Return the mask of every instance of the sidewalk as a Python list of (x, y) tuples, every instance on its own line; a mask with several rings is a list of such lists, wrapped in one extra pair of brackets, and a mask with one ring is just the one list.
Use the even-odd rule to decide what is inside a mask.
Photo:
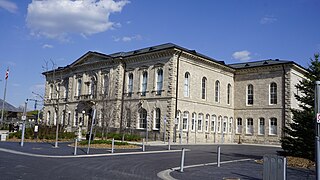
[[(234, 179), (238, 178), (242, 180), (246, 179), (255, 180), (259, 180), (263, 178), (263, 164), (259, 164), (250, 159), (249, 161), (235, 162), (223, 164), (219, 167), (216, 165), (204, 166), (184, 169), (184, 172), (182, 173), (178, 171), (174, 171), (170, 173), (171, 177), (177, 179), (191, 180), (194, 179), (208, 180), (217, 179), (221, 180), (225, 178)], [(287, 167), (287, 179), (294, 180), (312, 180), (316, 179), (315, 171), (313, 170), (293, 168)]]

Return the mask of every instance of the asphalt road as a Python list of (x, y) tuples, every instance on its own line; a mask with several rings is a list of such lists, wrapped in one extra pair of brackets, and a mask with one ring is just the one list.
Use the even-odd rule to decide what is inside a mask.
[[(180, 166), (181, 152), (166, 152), (150, 154), (134, 154), (119, 156), (112, 156), (68, 158), (58, 158), (36, 157), (14, 154), (0, 151), (0, 179), (86, 179), (160, 179), (157, 175), (160, 171)], [(221, 145), (221, 161), (236, 160), (249, 158), (252, 159), (261, 159), (264, 154), (273, 154), (282, 149), (275, 147), (243, 145)], [(186, 152), (185, 161), (185, 166), (206, 163), (212, 163), (217, 161), (217, 145), (192, 145), (190, 146), (172, 146), (172, 149), (177, 149), (186, 148), (190, 150)], [(173, 172), (172, 176), (179, 179), (194, 179), (186, 173), (179, 173)], [(159, 146), (146, 147), (146, 151), (155, 150), (163, 150), (167, 147)], [(202, 173), (202, 177), (208, 177), (208, 179), (216, 179), (211, 176), (207, 176)], [(48, 151), (55, 151), (55, 149), (48, 149)]]

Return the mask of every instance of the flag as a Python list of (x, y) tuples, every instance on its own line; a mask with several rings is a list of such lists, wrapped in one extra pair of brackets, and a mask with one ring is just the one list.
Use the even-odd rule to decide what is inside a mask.
[(8, 68), (5, 75), (5, 79), (7, 80), (9, 75), (9, 68)]

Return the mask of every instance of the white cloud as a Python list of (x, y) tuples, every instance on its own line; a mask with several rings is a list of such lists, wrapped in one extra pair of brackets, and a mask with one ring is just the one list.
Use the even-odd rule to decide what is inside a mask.
[(44, 49), (49, 48), (53, 48), (53, 45), (47, 44), (45, 44), (41, 47)]
[(271, 24), (275, 22), (276, 20), (277, 22), (277, 18), (276, 18), (272, 16), (266, 16), (260, 19), (260, 24)]
[(0, 8), (2, 8), (12, 13), (16, 13), (18, 9), (17, 5), (14, 3), (7, 0), (0, 0)]
[(117, 12), (121, 12), (122, 8), (130, 2), (126, 0), (116, 1), (112, 0), (43, 0), (41, 1), (32, 1), (28, 6), (28, 10), (26, 19), (27, 25), (30, 29), (32, 35), (39, 36), (43, 36), (49, 38), (53, 38), (63, 40), (67, 39), (69, 34), (79, 34), (85, 37), (93, 34), (103, 32), (109, 29), (113, 28), (113, 26), (119, 26), (119, 24), (109, 21), (109, 17), (111, 13)]
[(119, 42), (120, 41), (125, 42), (129, 42), (135, 40), (141, 40), (142, 38), (142, 36), (140, 35), (136, 35), (134, 36), (125, 36), (121, 38), (117, 37), (113, 37), (114, 41)]
[(247, 61), (251, 59), (250, 55), (251, 53), (249, 51), (245, 50), (241, 51), (238, 51), (233, 53), (232, 56), (234, 59), (242, 61)]

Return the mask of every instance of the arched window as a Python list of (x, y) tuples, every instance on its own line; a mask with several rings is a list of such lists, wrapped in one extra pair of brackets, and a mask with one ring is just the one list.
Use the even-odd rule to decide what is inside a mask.
[(203, 77), (202, 80), (202, 90), (201, 88), (202, 95), (202, 99), (206, 99), (206, 81), (207, 81), (206, 77)]
[(192, 117), (191, 126), (191, 131), (195, 131), (196, 127), (196, 113), (192, 113)]
[(185, 111), (187, 112), (184, 112), (182, 125), (182, 129), (185, 131), (188, 130), (188, 124), (189, 112)]
[(270, 126), (269, 130), (269, 134), (272, 135), (276, 135), (277, 133), (277, 118), (271, 118), (270, 121), (269, 126)]
[(198, 127), (197, 130), (201, 132), (202, 130), (202, 126), (203, 114), (200, 113), (198, 116), (198, 125), (197, 123)]
[(270, 104), (275, 105), (273, 104), (277, 104), (277, 84), (273, 82), (273, 83), (270, 84)]
[(227, 87), (227, 104), (230, 105), (231, 103), (231, 84), (228, 84)]
[(222, 116), (219, 116), (218, 119), (217, 128), (217, 132), (220, 133), (221, 131), (221, 130)]
[(251, 84), (249, 84), (247, 88), (247, 105), (253, 105), (253, 94), (254, 96), (253, 92), (254, 93), (253, 89), (253, 85)]
[(215, 102), (220, 102), (220, 82), (217, 80), (215, 83)]
[(236, 132), (237, 134), (241, 134), (242, 132), (242, 118), (237, 118), (237, 123)]
[(154, 122), (154, 129), (158, 130), (159, 128), (160, 130), (161, 113), (161, 110), (158, 108), (155, 109)]
[(161, 93), (163, 86), (163, 71), (162, 69), (158, 69), (157, 74), (157, 79), (156, 90), (158, 95), (161, 95)]
[(179, 130), (180, 128), (180, 122), (181, 124), (180, 119), (180, 115), (181, 113), (178, 109), (177, 114), (175, 121), (176, 130)]
[(228, 117), (224, 117), (223, 126), (223, 133), (227, 133), (227, 129)]
[(216, 115), (212, 115), (211, 122), (211, 132), (215, 132), (216, 130), (216, 126), (215, 128), (216, 124)]
[(128, 79), (129, 77), (128, 82), (128, 96), (131, 97), (133, 92), (133, 73), (130, 73)]
[(209, 123), (210, 115), (208, 114), (206, 115), (205, 124), (205, 132), (208, 132), (209, 130)]
[(104, 95), (107, 96), (109, 92), (109, 77), (106, 73), (106, 75), (104, 75), (104, 90), (103, 88), (104, 92)]
[(252, 118), (248, 118), (247, 120), (246, 133), (247, 134), (253, 134), (253, 119)]
[(145, 70), (143, 73), (141, 88), (142, 92), (141, 90), (141, 95), (144, 96), (146, 95), (147, 85), (148, 78), (148, 74)]
[(141, 110), (140, 108), (139, 117), (139, 128), (143, 128), (141, 129), (145, 128), (143, 129), (147, 128), (147, 112), (146, 110), (142, 108)]
[(189, 97), (190, 87), (190, 75), (187, 71), (185, 74), (184, 85), (184, 97)]
[(261, 135), (265, 134), (265, 119), (261, 117), (260, 119), (259, 117), (259, 130), (258, 131), (259, 135)]
[(232, 133), (232, 129), (234, 129), (232, 127), (233, 119), (234, 118), (230, 117), (229, 122), (229, 133)]

